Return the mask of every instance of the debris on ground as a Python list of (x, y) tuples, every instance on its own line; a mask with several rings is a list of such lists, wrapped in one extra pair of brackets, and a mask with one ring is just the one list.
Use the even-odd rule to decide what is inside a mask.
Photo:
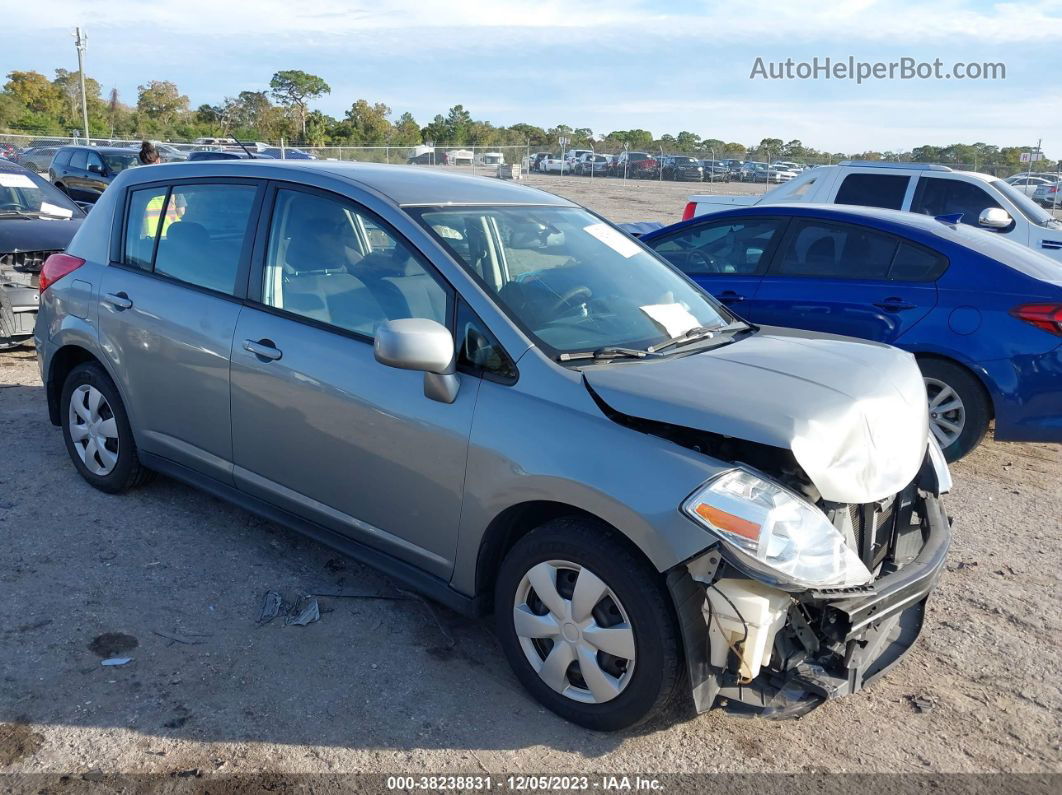
[(311, 596), (303, 596), (294, 604), (285, 621), (285, 625), (298, 626), (305, 626), (320, 619), (320, 609), (317, 599)]
[(919, 713), (927, 713), (933, 710), (937, 705), (937, 701), (936, 697), (924, 694), (917, 695), (908, 697), (911, 703)]
[(277, 592), (271, 590), (266, 592), (260, 613), (257, 623), (262, 624), (268, 623), (278, 616), (283, 602), (281, 595)]
[(101, 661), (101, 665), (112, 667), (123, 666), (133, 661), (134, 658), (128, 657), (113, 657)]

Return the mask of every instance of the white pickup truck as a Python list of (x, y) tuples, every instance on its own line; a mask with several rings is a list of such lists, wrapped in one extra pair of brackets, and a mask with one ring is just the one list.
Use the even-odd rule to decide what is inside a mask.
[(982, 173), (955, 170), (939, 165), (874, 161), (843, 161), (837, 165), (816, 167), (803, 172), (794, 179), (763, 194), (755, 195), (698, 194), (690, 196), (683, 215), (684, 219), (743, 206), (800, 202), (827, 204), (846, 204), (902, 210), (940, 217), (954, 216), (959, 222), (993, 231), (1062, 262), (1062, 222), (1023, 193), (1001, 179)]

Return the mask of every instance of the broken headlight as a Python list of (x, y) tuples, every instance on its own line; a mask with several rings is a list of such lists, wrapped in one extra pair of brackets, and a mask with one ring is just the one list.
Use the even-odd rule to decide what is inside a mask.
[(844, 588), (868, 583), (873, 576), (821, 510), (790, 490), (745, 469), (732, 469), (710, 480), (687, 499), (682, 508), (687, 515), (713, 532), (735, 555), (734, 562), (763, 576), (769, 582), (787, 590), (803, 590), (809, 588)]

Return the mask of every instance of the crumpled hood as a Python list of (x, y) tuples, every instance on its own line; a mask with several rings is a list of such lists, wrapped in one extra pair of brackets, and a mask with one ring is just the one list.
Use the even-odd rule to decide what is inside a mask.
[(913, 356), (891, 346), (787, 329), (764, 328), (757, 334), (713, 350), (691, 355), (629, 363), (621, 361), (584, 368), (583, 374), (590, 388), (613, 409), (626, 415), (683, 426), (791, 450), (805, 472), (826, 500), (848, 503), (869, 503), (898, 492), (913, 480), (923, 461), (929, 433), (924, 383)]

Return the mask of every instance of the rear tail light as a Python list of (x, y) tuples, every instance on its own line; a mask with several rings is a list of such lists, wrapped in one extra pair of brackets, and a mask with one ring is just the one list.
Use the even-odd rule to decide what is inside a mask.
[(49, 256), (45, 261), (39, 276), (39, 289), (42, 293), (52, 284), (83, 265), (86, 260), (64, 253), (57, 253)]
[(695, 215), (696, 209), (696, 202), (689, 201), (686, 205), (683, 212), (682, 216), (682, 220), (688, 220), (692, 219)]
[(1011, 315), (1049, 333), (1062, 336), (1062, 304), (1040, 303), (1042, 304), (1028, 304), (1017, 306), (1010, 311)]

